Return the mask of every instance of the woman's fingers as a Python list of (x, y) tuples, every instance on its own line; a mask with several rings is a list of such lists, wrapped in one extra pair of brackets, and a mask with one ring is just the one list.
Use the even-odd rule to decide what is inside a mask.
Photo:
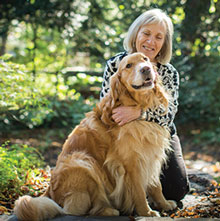
[(112, 114), (113, 112), (112, 119), (120, 126), (121, 126), (127, 123), (136, 119), (140, 116), (141, 111), (140, 109), (136, 107), (126, 106), (120, 106), (114, 109), (113, 108)]

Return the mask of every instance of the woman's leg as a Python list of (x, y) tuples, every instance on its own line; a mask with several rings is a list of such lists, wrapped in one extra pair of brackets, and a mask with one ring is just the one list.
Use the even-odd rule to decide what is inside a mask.
[(171, 143), (173, 151), (169, 154), (168, 158), (167, 165), (163, 167), (162, 171), (161, 180), (162, 187), (163, 193), (166, 199), (169, 200), (174, 200), (178, 202), (179, 201), (184, 198), (184, 196), (188, 193), (189, 189), (189, 183), (188, 178), (186, 173), (186, 169), (184, 161), (182, 154), (181, 144), (177, 135), (173, 135)]

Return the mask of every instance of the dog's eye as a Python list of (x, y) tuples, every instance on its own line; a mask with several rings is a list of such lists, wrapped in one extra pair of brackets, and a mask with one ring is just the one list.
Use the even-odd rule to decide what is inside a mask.
[(132, 64), (130, 63), (126, 65), (126, 68), (131, 68), (132, 66)]
[(147, 61), (148, 61), (148, 57), (144, 57), (144, 60)]

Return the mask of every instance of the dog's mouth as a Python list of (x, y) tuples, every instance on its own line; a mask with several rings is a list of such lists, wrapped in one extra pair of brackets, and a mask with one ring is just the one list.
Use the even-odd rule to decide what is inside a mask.
[(153, 83), (153, 80), (149, 80), (142, 83), (144, 84), (141, 85), (132, 85), (133, 88), (138, 90), (139, 89), (152, 87)]

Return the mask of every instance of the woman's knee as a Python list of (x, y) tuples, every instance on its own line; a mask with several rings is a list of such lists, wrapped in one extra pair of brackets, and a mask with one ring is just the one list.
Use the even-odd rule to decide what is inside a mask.
[(179, 139), (177, 135), (175, 135), (172, 140), (172, 146), (173, 150), (168, 157), (168, 159), (169, 157), (166, 168), (165, 166), (162, 171), (161, 182), (163, 188), (163, 192), (166, 199), (172, 200), (179, 201), (184, 198), (184, 197), (189, 191), (190, 187), (185, 165), (184, 160), (182, 154), (181, 145)]
[[(182, 200), (189, 191), (190, 187), (188, 179), (183, 177), (179, 179), (181, 180), (171, 180), (165, 182), (161, 181), (163, 190), (164, 197), (168, 200), (174, 200), (178, 202), (178, 201)], [(173, 178), (175, 179), (175, 177)]]

